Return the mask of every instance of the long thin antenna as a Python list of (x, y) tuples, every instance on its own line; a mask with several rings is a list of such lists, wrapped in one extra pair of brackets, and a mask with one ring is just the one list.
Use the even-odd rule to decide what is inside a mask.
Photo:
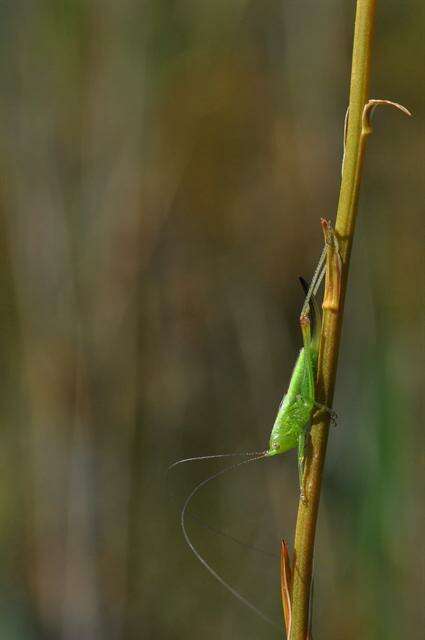
[[(186, 513), (199, 524), (198, 525), (216, 535), (221, 536), (230, 540), (241, 547), (261, 554), (267, 557), (274, 558), (278, 558), (278, 555), (239, 539), (225, 531), (223, 531), (207, 522), (195, 511), (192, 509)], [(168, 480), (169, 472), (175, 467), (183, 463), (232, 457), (239, 457), (243, 456), (256, 458), (263, 456), (265, 452), (252, 452), (234, 453), (218, 454), (206, 456), (200, 456), (183, 459), (176, 461), (167, 468), (165, 480), (167, 495), (171, 498), (176, 498), (175, 494), (168, 489)]]
[(202, 519), (196, 511), (190, 510), (188, 514), (198, 525), (217, 536), (221, 536), (232, 541), (234, 543), (241, 547), (254, 552), (259, 553), (267, 557), (276, 559), (280, 557), (276, 554), (241, 540), (232, 535), (225, 531), (223, 531), (211, 525)]
[(193, 498), (206, 484), (222, 475), (243, 465), (266, 458), (265, 452), (247, 460), (244, 460), (219, 471), (201, 482), (195, 487), (186, 499), (181, 512), (181, 526), (185, 540), (191, 550), (197, 558), (213, 577), (238, 600), (247, 607), (256, 613), (260, 617), (269, 624), (280, 631), (280, 626), (274, 621), (261, 611), (252, 603), (228, 583), (227, 583), (222, 576), (217, 573), (200, 553), (192, 542), (187, 531), (186, 524), (186, 513), (189, 505)]
[(266, 452), (262, 451), (260, 452), (251, 452), (231, 453), (217, 454), (191, 457), (178, 460), (171, 464), (167, 469), (166, 475), (168, 476), (169, 472), (175, 467), (179, 465), (184, 463), (197, 461), (218, 459), (222, 458), (237, 457), (247, 457), (262, 456)]

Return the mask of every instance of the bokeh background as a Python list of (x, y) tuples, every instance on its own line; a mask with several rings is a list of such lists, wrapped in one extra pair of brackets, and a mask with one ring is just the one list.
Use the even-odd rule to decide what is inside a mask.
[[(0, 227), (1, 254), (0, 341), (0, 637), (5, 640), (264, 639), (282, 637), (218, 585), (188, 550), (179, 528), (180, 504), (195, 483), (221, 467), (213, 463), (182, 464), (170, 477), (170, 497), (165, 490), (165, 468), (178, 458), (202, 454), (263, 449), (301, 342), (297, 319), (303, 296), (296, 277), (310, 277), (321, 250), (320, 216), (334, 218), (339, 188), (343, 122), (347, 103), (355, 1), (215, 0), (15, 0), (0, 3)], [(423, 392), (424, 336), (423, 332), (424, 12), (422, 1), (378, 3), (371, 96), (398, 100), (414, 111), (413, 120), (385, 108), (377, 113), (368, 149), (349, 287), (335, 403), (340, 418), (330, 437), (318, 530), (314, 601), (314, 637), (332, 640), (421, 638), (424, 629)], [(268, 615), (280, 621), (278, 550), (282, 535), (292, 544), (298, 494), (295, 454), (230, 473), (201, 492), (192, 509), (209, 524), (272, 555), (253, 552), (191, 520), (188, 525), (195, 544), (221, 574)]]

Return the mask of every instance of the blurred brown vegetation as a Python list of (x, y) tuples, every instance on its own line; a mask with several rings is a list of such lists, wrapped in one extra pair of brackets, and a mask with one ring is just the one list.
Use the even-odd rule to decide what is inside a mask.
[[(99, 0), (14, 0), (0, 5), (1, 86), (1, 248), (0, 533), (1, 565), (0, 638), (51, 640), (274, 638), (277, 634), (220, 588), (186, 549), (178, 525), (179, 500), (166, 500), (163, 479), (168, 464), (182, 456), (263, 448), (300, 344), (297, 316), (303, 298), (296, 277), (311, 274), (321, 249), (320, 216), (334, 217), (339, 185), (343, 123), (348, 93), (354, 2), (322, 2), (158, 0), (151, 2)], [(420, 638), (423, 630), (423, 492), (422, 448), (423, 286), (424, 78), (418, 61), (423, 57), (423, 5), (418, 0), (402, 3), (393, 0), (378, 4), (372, 96), (400, 101), (415, 112), (411, 122), (388, 110), (378, 113), (368, 149), (348, 297), (336, 401), (340, 425), (331, 434), (319, 526), (315, 589), (315, 635), (331, 640)], [(206, 490), (194, 507), (212, 523), (249, 542), (277, 553), (281, 536), (292, 539), (298, 489), (295, 457), (291, 456), (229, 475)], [(190, 525), (195, 541), (227, 579), (268, 613), (280, 619), (278, 562), (238, 547), (194, 524)], [(172, 475), (172, 491), (181, 499), (194, 483), (218, 467), (198, 464)]]

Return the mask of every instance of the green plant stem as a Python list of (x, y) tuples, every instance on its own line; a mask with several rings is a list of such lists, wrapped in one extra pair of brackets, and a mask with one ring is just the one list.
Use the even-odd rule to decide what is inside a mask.
[[(363, 127), (363, 111), (368, 98), (372, 39), (376, 0), (357, 0), (349, 106), (349, 115), (343, 172), (335, 228), (342, 260), (341, 289), (338, 310), (324, 310), (318, 370), (317, 393), (320, 403), (332, 407), (349, 264), (354, 232), (366, 138), (370, 130)], [(315, 420), (311, 430), (311, 449), (307, 461), (305, 485), (306, 501), (300, 500), (296, 526), (292, 594), (292, 620), (290, 640), (306, 640), (308, 633), (309, 605), (315, 535), (323, 469), (329, 428), (329, 416), (322, 413), (320, 419)]]

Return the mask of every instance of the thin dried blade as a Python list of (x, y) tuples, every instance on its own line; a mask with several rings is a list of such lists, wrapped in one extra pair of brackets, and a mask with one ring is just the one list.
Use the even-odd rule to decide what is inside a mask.
[(292, 577), (292, 572), (290, 562), (288, 547), (284, 539), (281, 542), (281, 594), (287, 638), (290, 638), (291, 624), (291, 599)]

